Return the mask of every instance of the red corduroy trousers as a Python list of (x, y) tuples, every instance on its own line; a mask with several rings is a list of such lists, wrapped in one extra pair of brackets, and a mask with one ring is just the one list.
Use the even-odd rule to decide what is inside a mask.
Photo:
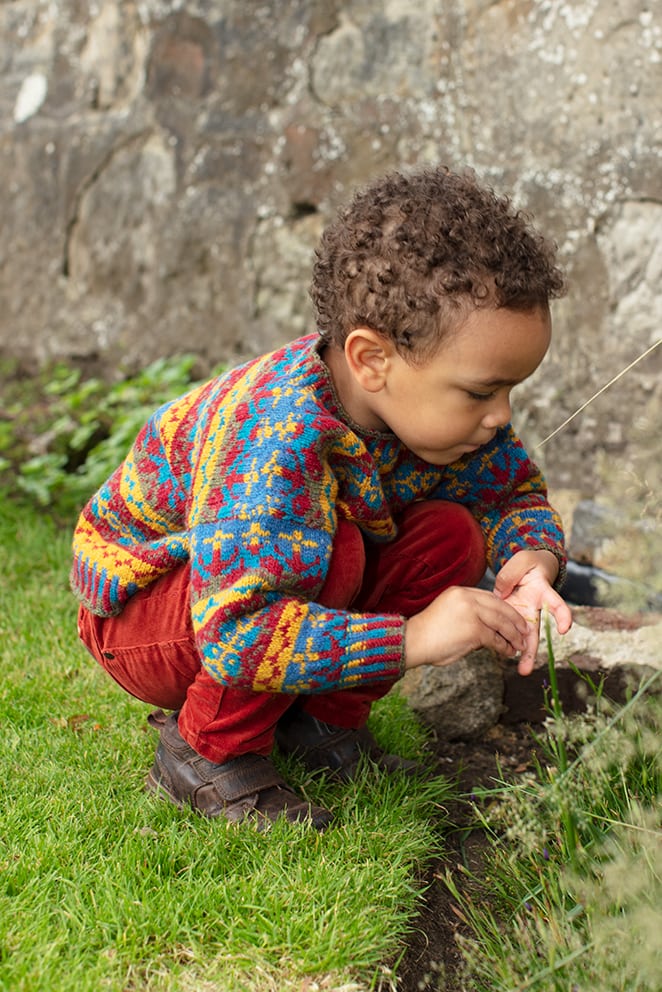
[[(392, 682), (371, 683), (363, 687), (302, 697), (234, 689), (214, 681), (201, 666), (193, 635), (189, 603), (190, 566), (180, 566), (131, 598), (120, 615), (101, 619), (83, 607), (79, 609), (78, 634), (92, 655), (122, 688), (139, 699), (156, 706), (180, 710), (179, 727), (183, 737), (199, 754), (218, 764), (249, 751), (267, 755), (272, 751), (275, 726), (280, 717), (295, 701), (320, 720), (338, 726), (358, 728), (366, 722), (373, 702), (390, 690)], [(411, 616), (421, 611), (443, 590), (453, 585), (471, 586), (480, 581), (485, 569), (485, 548), (481, 530), (472, 515), (461, 505), (443, 501), (413, 503), (398, 520), (398, 536), (393, 542), (381, 545), (364, 542), (358, 526), (341, 520), (336, 536), (327, 580), (318, 598), (320, 603), (333, 608)]]

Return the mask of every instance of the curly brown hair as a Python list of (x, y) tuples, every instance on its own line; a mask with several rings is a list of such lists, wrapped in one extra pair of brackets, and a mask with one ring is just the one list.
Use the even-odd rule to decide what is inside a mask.
[(356, 327), (367, 326), (391, 339), (402, 356), (412, 363), (424, 360), (436, 351), (441, 341), (472, 308), (493, 307), (522, 311), (548, 306), (551, 299), (564, 294), (564, 276), (555, 263), (556, 247), (531, 226), (528, 216), (514, 209), (509, 198), (497, 195), (492, 188), (481, 186), (473, 172), (454, 173), (444, 166), (407, 175), (395, 172), (360, 190), (324, 231), (316, 255), (310, 294), (315, 308), (320, 335), (326, 342), (342, 346), (348, 334)]

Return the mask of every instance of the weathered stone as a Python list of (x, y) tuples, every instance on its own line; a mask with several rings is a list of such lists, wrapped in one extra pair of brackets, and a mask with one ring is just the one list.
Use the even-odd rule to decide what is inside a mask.
[(605, 568), (605, 564), (602, 548), (605, 542), (611, 538), (624, 525), (623, 516), (614, 507), (602, 506), (594, 501), (582, 500), (576, 506), (573, 513), (572, 528), (569, 532), (568, 549), (574, 560), (581, 563), (591, 563)]
[[(571, 602), (581, 605), (616, 605), (630, 612), (640, 609), (659, 611), (662, 607), (662, 513), (660, 501), (659, 459), (642, 465), (640, 481), (631, 472), (628, 486), (619, 501), (617, 491), (598, 494), (597, 499), (585, 499), (580, 489), (552, 488), (549, 499), (560, 513), (564, 525), (569, 556), (567, 581), (563, 592)], [(639, 459), (647, 449), (643, 448), (638, 453)]]
[(352, 188), (390, 169), (442, 162), (456, 168), (470, 166), (500, 191), (509, 192), (558, 243), (569, 273), (570, 295), (554, 307), (556, 334), (550, 354), (534, 377), (520, 388), (515, 422), (555, 489), (571, 488), (621, 507), (625, 493), (633, 515), (660, 521), (649, 494), (660, 491), (659, 427), (662, 403), (662, 347), (653, 352), (544, 445), (547, 435), (659, 337), (662, 320), (662, 101), (662, 21), (648, 0), (531, 0), (454, 0), (440, 5), (436, 0), (268, 0), (264, 3), (149, 0), (82, 4), (76, 0), (17, 0), (0, 5), (0, 176), (4, 193), (0, 247), (0, 351), (34, 362), (73, 357), (113, 374), (116, 366), (141, 366), (157, 356), (193, 349), (205, 365), (248, 357), (312, 325), (307, 297), (311, 255), (318, 232)]
[(422, 666), (407, 672), (399, 687), (412, 708), (422, 720), (433, 728), (438, 738), (443, 740), (472, 739), (480, 736), (497, 723), (503, 711), (504, 682), (501, 667), (495, 656), (485, 649), (473, 652), (451, 665), (443, 667)]
[[(568, 633), (562, 636), (557, 633), (553, 621), (551, 625), (551, 643), (553, 655), (558, 664), (574, 664), (579, 668), (585, 658), (598, 659), (602, 668), (609, 670), (631, 666), (635, 674), (642, 671), (662, 669), (662, 615), (651, 613), (626, 614), (621, 611), (603, 608), (577, 607), (573, 612), (573, 625)], [(547, 656), (546, 644), (542, 643), (538, 659), (545, 660)]]
[[(477, 738), (497, 723), (542, 722), (549, 712), (549, 671), (546, 638), (542, 639), (535, 671), (528, 677), (518, 676), (515, 663), (498, 659), (488, 650), (475, 651), (453, 665), (440, 668), (423, 667), (409, 671), (400, 684), (401, 690), (418, 716), (433, 729), (440, 740)], [(552, 626), (552, 649), (560, 699), (565, 713), (569, 714), (584, 710), (592, 691), (583, 674), (608, 698), (621, 703), (628, 693), (653, 677), (652, 691), (662, 692), (662, 615), (650, 613), (628, 615), (609, 608), (575, 608), (573, 626), (568, 634), (560, 637)]]

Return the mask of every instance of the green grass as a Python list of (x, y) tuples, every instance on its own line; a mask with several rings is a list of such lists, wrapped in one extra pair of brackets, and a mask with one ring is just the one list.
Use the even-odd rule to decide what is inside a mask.
[[(157, 737), (145, 721), (149, 708), (122, 693), (76, 641), (74, 601), (67, 584), (70, 533), (41, 515), (3, 500), (0, 512), (0, 652), (2, 671), (0, 694), (0, 989), (16, 992), (101, 990), (301, 990), (309, 977), (321, 989), (390, 988), (393, 982), (380, 962), (396, 960), (417, 908), (424, 862), (439, 845), (448, 787), (442, 779), (414, 786), (402, 776), (378, 779), (367, 773), (353, 789), (307, 780), (298, 766), (290, 765), (288, 775), (299, 789), (336, 810), (337, 824), (321, 836), (303, 827), (278, 824), (267, 835), (184, 812), (144, 792), (144, 777), (151, 764)], [(425, 736), (396, 695), (380, 703), (373, 725), (383, 743), (409, 755), (420, 754)]]
[[(123, 694), (76, 642), (74, 601), (67, 586), (70, 530), (5, 499), (0, 508), (0, 742), (0, 989), (9, 992), (99, 992), (352, 992), (396, 989), (397, 960), (416, 915), (425, 864), (442, 846), (450, 789), (441, 778), (425, 784), (364, 775), (352, 789), (308, 779), (294, 762), (285, 769), (296, 788), (335, 810), (338, 822), (321, 836), (301, 826), (278, 824), (268, 834), (205, 819), (147, 795), (143, 786), (157, 739), (145, 721), (149, 708)], [(659, 697), (638, 692), (624, 708), (612, 709), (598, 695), (593, 713), (574, 720), (564, 718), (553, 695), (537, 773), (495, 785), (476, 804), (476, 827), (486, 838), (485, 864), (478, 874), (449, 867), (446, 878), (464, 922), (465, 992), (658, 992), (662, 985), (662, 850), (660, 819), (662, 706)], [(395, 693), (377, 706), (371, 725), (383, 745), (415, 758), (424, 752), (426, 736)]]
[(571, 719), (562, 716), (552, 680), (550, 718), (540, 744), (542, 755), (536, 774), (486, 790), (476, 808), (477, 826), (488, 839), (482, 872), (448, 871), (446, 879), (466, 928), (462, 944), (466, 964), (462, 988), (474, 992), (577, 992), (594, 989), (603, 992), (658, 992), (662, 987), (662, 831), (660, 798), (662, 793), (662, 698), (650, 690), (660, 688), (659, 672), (621, 708), (614, 708), (597, 694), (589, 714)]

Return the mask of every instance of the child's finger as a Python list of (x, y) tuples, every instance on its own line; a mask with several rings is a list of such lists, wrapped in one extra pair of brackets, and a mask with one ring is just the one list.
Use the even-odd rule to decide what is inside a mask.
[(521, 579), (520, 573), (511, 566), (512, 559), (500, 569), (495, 578), (494, 587), (494, 592), (497, 597), (501, 599), (507, 599), (515, 589)]
[(523, 676), (527, 676), (531, 674), (535, 665), (539, 641), (537, 630), (534, 637), (527, 645), (526, 649), (521, 655), (518, 662), (518, 673)]
[[(529, 638), (529, 625), (519, 612), (511, 606), (493, 597), (491, 601), (491, 607), (484, 615), (483, 622), (493, 631), (497, 638), (496, 649), (508, 656), (514, 655), (526, 650)], [(505, 652), (501, 645), (502, 640), (506, 646)]]
[(555, 596), (551, 603), (546, 604), (555, 621), (556, 626), (559, 634), (563, 634), (567, 633), (571, 626), (573, 621), (572, 613), (566, 602), (559, 596)]

